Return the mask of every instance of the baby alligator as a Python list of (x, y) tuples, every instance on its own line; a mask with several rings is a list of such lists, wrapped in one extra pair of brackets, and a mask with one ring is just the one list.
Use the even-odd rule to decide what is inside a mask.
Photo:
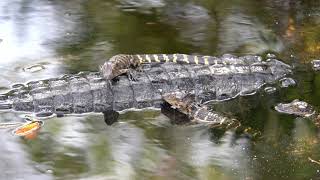
[(112, 56), (110, 60), (105, 62), (103, 66), (101, 66), (101, 71), (105, 78), (109, 80), (126, 73), (130, 76), (132, 72), (130, 71), (132, 68), (136, 68), (140, 66), (139, 65), (147, 63), (164, 63), (169, 62), (185, 64), (193, 64), (210, 65), (219, 64), (219, 60), (215, 57), (209, 56), (201, 56), (181, 54), (149, 54), (133, 55), (119, 54), (119, 55)]
[(234, 127), (236, 125), (237, 127), (240, 126), (240, 122), (238, 120), (227, 117), (221, 114), (216, 112), (211, 111), (210, 112), (208, 107), (204, 105), (199, 105), (195, 100), (195, 95), (191, 93), (189, 93), (182, 91), (177, 91), (175, 92), (167, 93), (163, 95), (163, 97), (164, 101), (171, 105), (172, 107), (185, 114), (189, 116), (189, 117), (192, 122), (205, 124), (211, 127), (217, 127), (226, 126), (226, 128)]

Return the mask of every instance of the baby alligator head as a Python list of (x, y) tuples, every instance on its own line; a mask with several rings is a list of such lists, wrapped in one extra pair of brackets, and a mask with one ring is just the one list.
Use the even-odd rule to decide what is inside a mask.
[(102, 74), (106, 79), (110, 80), (118, 76), (127, 72), (130, 66), (132, 66), (133, 60), (131, 56), (130, 55), (126, 55), (120, 54), (121, 55), (116, 55), (110, 58), (108, 62), (107, 60), (100, 68), (100, 71)]
[(191, 108), (190, 110), (192, 104), (195, 103), (195, 97), (193, 94), (182, 91), (176, 91), (178, 92), (173, 92), (164, 94), (163, 97), (164, 101), (165, 101), (169, 104), (174, 108), (175, 108), (181, 112), (185, 114), (189, 114), (191, 110)]
[(108, 79), (113, 79), (115, 77), (115, 73), (113, 71), (114, 67), (113, 67), (114, 65), (110, 62), (105, 62), (103, 66), (100, 67), (100, 71), (105, 78)]
[(163, 99), (168, 103), (174, 108), (175, 108), (179, 111), (187, 115), (191, 118), (192, 122), (205, 124), (209, 126), (211, 128), (231, 129), (236, 129), (241, 126), (241, 122), (237, 120), (223, 115), (224, 114), (217, 113), (219, 112), (210, 111), (207, 106), (197, 104), (195, 100), (195, 96), (194, 93), (190, 93), (183, 91), (178, 91), (176, 92), (167, 93), (163, 95)]
[(295, 99), (295, 100), (289, 103), (279, 103), (279, 104), (275, 106), (275, 110), (281, 113), (283, 113), (295, 115), (305, 117), (309, 117), (315, 114), (315, 112), (311, 105), (303, 101), (301, 101), (297, 99)]

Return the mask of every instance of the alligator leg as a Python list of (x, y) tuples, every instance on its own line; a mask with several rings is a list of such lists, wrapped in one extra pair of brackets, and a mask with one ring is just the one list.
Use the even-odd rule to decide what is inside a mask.
[[(126, 75), (128, 78), (129, 79), (132, 81), (137, 81), (136, 77), (135, 79), (136, 75), (136, 71), (133, 69), (121, 69), (119, 74), (124, 75)], [(115, 82), (119, 81), (119, 77), (117, 76), (115, 77), (114, 78), (113, 76), (112, 81)]]
[(136, 79), (137, 75), (137, 71), (139, 71), (139, 69), (135, 70), (137, 69), (127, 69), (126, 73), (128, 77), (131, 81), (138, 81), (137, 77)]
[(107, 110), (109, 111), (105, 111), (103, 112), (104, 116), (104, 119), (107, 125), (111, 125), (116, 122), (118, 121), (119, 113), (115, 111), (111, 110)]

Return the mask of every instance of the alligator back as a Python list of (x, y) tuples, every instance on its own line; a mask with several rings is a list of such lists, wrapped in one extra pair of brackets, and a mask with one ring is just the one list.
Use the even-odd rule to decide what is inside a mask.
[(41, 112), (63, 113), (64, 114), (72, 113), (101, 112), (112, 110), (119, 111), (134, 108), (160, 107), (162, 100), (162, 94), (179, 90), (193, 91), (196, 96), (196, 100), (204, 102), (214, 100), (226, 100), (241, 95), (246, 95), (255, 92), (262, 86), (267, 83), (273, 83), (277, 80), (291, 73), (291, 67), (275, 59), (264, 61), (258, 56), (249, 56), (237, 57), (229, 55), (225, 55), (217, 59), (217, 64), (208, 66), (170, 63), (142, 65), (142, 72), (137, 72), (136, 77), (137, 81), (131, 81), (125, 76), (120, 76), (118, 81), (107, 80), (98, 72), (88, 73), (82, 72), (75, 75), (67, 75), (58, 78), (35, 81), (18, 86), (6, 93), (1, 95), (0, 109), (12, 109), (16, 111)]

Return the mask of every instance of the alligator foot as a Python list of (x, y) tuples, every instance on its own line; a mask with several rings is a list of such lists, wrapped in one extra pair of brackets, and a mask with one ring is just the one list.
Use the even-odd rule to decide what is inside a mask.
[(115, 77), (112, 79), (111, 80), (112, 85), (113, 85), (120, 80), (119, 77)]
[(103, 112), (104, 116), (104, 119), (107, 125), (111, 125), (116, 122), (117, 122), (119, 115), (119, 113), (115, 111), (111, 110), (107, 110), (109, 111), (105, 111)]
[(126, 73), (129, 79), (129, 80), (134, 81), (138, 81), (137, 77), (136, 79), (137, 75), (137, 71), (133, 69), (128, 69)]

